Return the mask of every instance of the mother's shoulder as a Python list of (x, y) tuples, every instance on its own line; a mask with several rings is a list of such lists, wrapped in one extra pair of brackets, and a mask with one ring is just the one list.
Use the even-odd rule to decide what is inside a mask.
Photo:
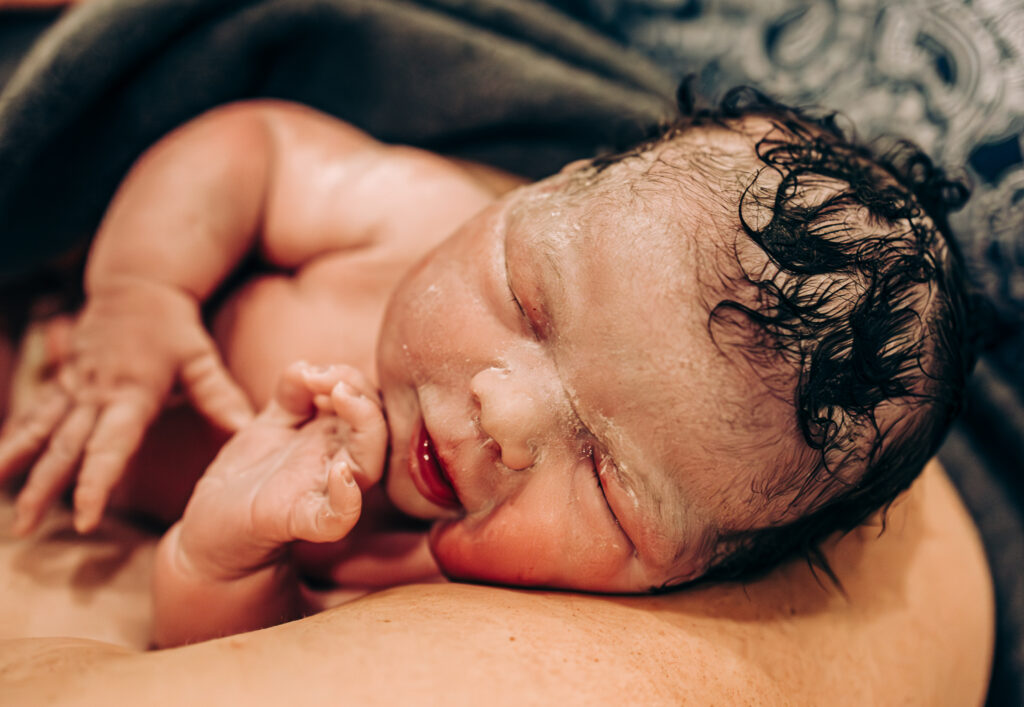
[(126, 702), (156, 705), (245, 703), (253, 707), (299, 701), (383, 704), (432, 702), (506, 704), (715, 704), (979, 704), (984, 694), (993, 637), (993, 605), (987, 569), (974, 529), (942, 471), (936, 465), (891, 509), (885, 534), (869, 526), (832, 543), (826, 551), (846, 595), (796, 562), (755, 583), (704, 587), (656, 597), (616, 597), (519, 590), (455, 584), (413, 585), (379, 592), (300, 621), (172, 650), (131, 653), (107, 644), (24, 638), (0, 641), (0, 688), (20, 690), (26, 704), (47, 700), (56, 704), (108, 704), (111, 693)]
[(759, 703), (875, 704), (879, 703), (978, 704), (984, 699), (993, 642), (994, 608), (988, 571), (976, 532), (943, 471), (933, 462), (914, 486), (890, 508), (882, 534), (880, 521), (831, 542), (825, 550), (842, 589), (797, 561), (756, 582), (703, 587), (655, 597), (615, 597), (498, 589), (464, 585), (433, 585), (401, 588), (373, 595), (340, 610), (346, 630), (358, 631), (398, 623), (407, 642), (401, 651), (440, 650), (453, 660), (439, 669), (454, 681), (466, 681), (468, 660), (479, 675), (503, 674), (503, 679), (540, 695), (569, 694), (644, 702), (734, 702), (740, 694), (757, 695)]

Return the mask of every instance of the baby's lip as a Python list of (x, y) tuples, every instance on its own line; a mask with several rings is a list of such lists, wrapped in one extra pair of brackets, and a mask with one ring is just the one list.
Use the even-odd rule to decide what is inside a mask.
[(431, 503), (445, 509), (458, 510), (462, 507), (453, 483), (437, 451), (425, 425), (421, 424), (417, 433), (412, 440), (410, 457), (411, 477), (418, 491)]

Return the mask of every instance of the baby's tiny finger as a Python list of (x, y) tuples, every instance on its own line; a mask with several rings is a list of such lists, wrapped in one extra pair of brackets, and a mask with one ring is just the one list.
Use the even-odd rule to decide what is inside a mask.
[(339, 382), (333, 390), (331, 396), (335, 414), (350, 426), (350, 432), (347, 448), (350, 455), (361, 472), (362, 481), (371, 484), (378, 482), (382, 476), (386, 452), (388, 433), (383, 411), (376, 400), (359, 394), (344, 382)]
[(350, 366), (343, 366), (342, 375), (342, 380), (354, 389), (362, 396), (379, 404), (380, 402), (380, 394), (378, 389), (370, 380), (370, 379), (359, 370)]
[(362, 506), (362, 493), (358, 487), (355, 476), (353, 466), (348, 459), (336, 458), (332, 461), (328, 472), (327, 485), (327, 499), (331, 512), (330, 516), (325, 517), (324, 521), (329, 527), (335, 539), (339, 539), (348, 533), (356, 523), (360, 515)]
[(55, 384), (50, 384), (46, 390), (40, 392), (38, 402), (29, 413), (12, 415), (6, 422), (0, 435), (0, 483), (20, 471), (42, 450), (54, 429), (60, 424), (70, 405), (70, 398)]
[(70, 413), (54, 434), (46, 450), (31, 470), (27, 481), (16, 502), (16, 517), (14, 532), (21, 535), (31, 531), (35, 527), (45, 511), (69, 482), (81, 457), (82, 451), (95, 423), (97, 412), (94, 406), (78, 406)]
[(368, 396), (345, 381), (340, 381), (330, 390), (330, 397), (333, 413), (354, 427), (374, 424), (384, 420), (382, 407), (376, 394)]
[(134, 393), (123, 393), (121, 398), (104, 409), (95, 426), (95, 430), (88, 440), (73, 501), (75, 511), (74, 522), (77, 531), (81, 533), (91, 532), (98, 525), (111, 490), (120, 479), (129, 461), (140, 445), (147, 429), (158, 411), (158, 407), (141, 390)]
[(196, 407), (213, 423), (225, 430), (234, 432), (253, 420), (254, 414), (248, 398), (229, 373), (219, 355), (211, 349), (204, 354), (196, 357), (183, 366), (181, 376), (185, 388)]
[(318, 412), (332, 414), (334, 413), (334, 407), (330, 395), (317, 393), (312, 400)]
[(299, 424), (310, 418), (315, 412), (313, 401), (315, 393), (307, 386), (305, 370), (310, 366), (302, 360), (289, 365), (279, 378), (274, 396), (258, 417), (270, 423), (290, 426)]
[(336, 459), (327, 462), (326, 493), (309, 494), (292, 509), (289, 523), (290, 527), (289, 532), (292, 538), (315, 542), (331, 542), (339, 540), (347, 535), (355, 525), (361, 513), (362, 496), (353, 476), (351, 466), (345, 461)]

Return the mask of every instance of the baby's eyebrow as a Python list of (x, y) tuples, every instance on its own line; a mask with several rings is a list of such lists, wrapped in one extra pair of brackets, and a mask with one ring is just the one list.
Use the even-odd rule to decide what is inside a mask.
[(555, 251), (550, 242), (542, 239), (540, 247), (541, 254), (546, 262), (560, 293), (565, 290), (565, 280), (562, 268), (559, 254)]
[[(530, 285), (533, 294), (525, 304), (528, 309), (538, 309), (543, 316), (545, 329), (553, 329), (553, 314), (551, 306), (557, 297), (566, 290), (564, 273), (561, 262), (561, 256), (548, 236), (542, 233), (536, 233), (519, 249), (529, 254), (527, 272), (531, 274)], [(506, 272), (510, 285), (523, 286), (523, 282), (512, 277), (508, 254), (508, 230), (506, 230), (505, 247), (505, 260)]]

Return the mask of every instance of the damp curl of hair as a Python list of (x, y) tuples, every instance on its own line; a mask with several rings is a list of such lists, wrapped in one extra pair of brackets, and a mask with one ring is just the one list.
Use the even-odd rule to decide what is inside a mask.
[(755, 145), (762, 167), (742, 192), (738, 212), (742, 233), (766, 255), (769, 267), (743, 270), (743, 284), (756, 293), (752, 300), (724, 299), (711, 307), (707, 326), (745, 326), (745, 355), (753, 366), (780, 359), (795, 373), (795, 390), (789, 391), (799, 431), (817, 462), (810, 468), (777, 470), (771, 494), (785, 494), (792, 507), (806, 510), (785, 524), (749, 529), (719, 528), (709, 567), (699, 580), (750, 580), (793, 558), (801, 556), (840, 586), (821, 550), (821, 543), (832, 534), (849, 532), (890, 503), (911, 484), (940, 445), (960, 408), (977, 349), (971, 314), (979, 299), (967, 279), (963, 258), (949, 228), (946, 215), (964, 205), (970, 190), (961, 182), (951, 179), (912, 143), (895, 140), (882, 152), (854, 143), (839, 126), (834, 113), (818, 114), (784, 105), (749, 87), (733, 88), (716, 106), (702, 105), (684, 81), (677, 98), (683, 118), (658, 138), (665, 141), (695, 126), (713, 124), (728, 128), (749, 115), (765, 118), (775, 127)]

